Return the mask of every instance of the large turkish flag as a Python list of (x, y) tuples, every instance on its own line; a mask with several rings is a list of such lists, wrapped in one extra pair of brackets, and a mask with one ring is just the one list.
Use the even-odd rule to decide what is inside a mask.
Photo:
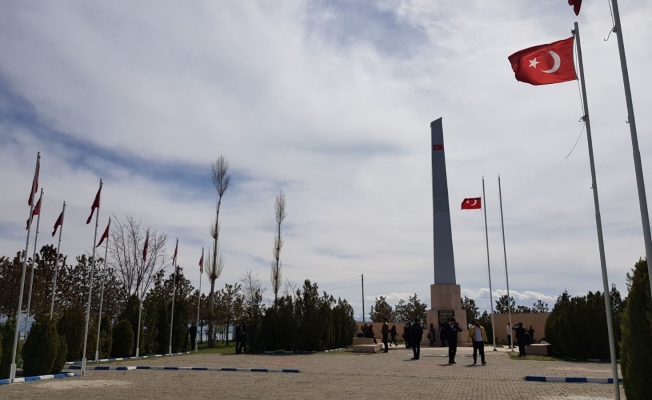
[(517, 52), (508, 57), (517, 80), (535, 85), (541, 85), (559, 83), (568, 81), (577, 80), (573, 59), (573, 48), (574, 38), (572, 37), (567, 39), (548, 44), (531, 47)]

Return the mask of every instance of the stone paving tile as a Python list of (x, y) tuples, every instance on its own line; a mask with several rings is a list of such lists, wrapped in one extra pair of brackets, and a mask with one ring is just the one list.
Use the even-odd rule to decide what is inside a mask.
[(5, 399), (138, 399), (349, 399), (369, 399), (388, 398), (395, 399), (444, 398), (448, 400), (502, 399), (555, 400), (600, 400), (613, 399), (613, 384), (594, 384), (525, 382), (524, 375), (609, 377), (610, 364), (549, 361), (512, 360), (502, 351), (494, 352), (487, 349), (487, 366), (472, 366), (471, 349), (459, 348), (456, 365), (448, 366), (446, 348), (423, 348), (420, 361), (410, 361), (412, 353), (403, 348), (393, 349), (387, 354), (324, 353), (308, 355), (190, 355), (166, 359), (156, 359), (119, 363), (125, 365), (160, 365), (251, 368), (300, 368), (301, 374), (232, 372), (178, 371), (91, 371), (84, 377), (64, 380), (11, 385), (0, 387), (0, 398)]

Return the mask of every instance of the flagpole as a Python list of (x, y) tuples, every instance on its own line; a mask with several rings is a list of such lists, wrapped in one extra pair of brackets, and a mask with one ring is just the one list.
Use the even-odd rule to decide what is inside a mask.
[[(18, 303), (18, 307), (16, 317), (16, 321), (11, 365), (10, 370), (10, 382), (14, 383), (16, 374), (16, 362), (17, 348), (19, 340), (19, 328), (22, 309), (22, 304), (26, 274), (27, 260), (27, 254), (29, 246), (29, 239), (31, 231), (31, 221), (34, 204), (33, 198), (30, 205), (29, 219), (30, 223), (27, 230), (26, 246), (24, 254), (23, 266)], [(37, 158), (35, 172), (30, 194), (31, 199), (33, 196), (35, 179), (37, 179), (37, 175), (39, 171), (40, 159), (40, 152), (37, 152)]]
[[(144, 291), (143, 289), (143, 293), (138, 293), (139, 301), (139, 306), (138, 327), (137, 338), (136, 357), (139, 357), (139, 346), (141, 330), (142, 308), (142, 298), (144, 295)], [(143, 253), (143, 268), (145, 267), (146, 259), (146, 252), (147, 248), (145, 246)], [(147, 246), (148, 242), (149, 231), (147, 231), (146, 238), (146, 244)]]
[(173, 332), (174, 310), (175, 303), (176, 287), (176, 272), (177, 260), (176, 260), (178, 245), (178, 237), (177, 239), (175, 250), (175, 254), (173, 262), (173, 287), (172, 306), (171, 319), (170, 328), (169, 351), (169, 356), (172, 352), (172, 336)]
[(66, 204), (64, 200), (63, 205), (62, 214), (62, 222), (59, 228), (59, 234), (57, 250), (57, 254), (53, 284), (51, 304), (50, 315), (50, 319), (52, 319), (53, 315), (57, 279), (59, 267), (60, 248), (63, 226), (63, 221), (65, 218), (65, 212)]
[(592, 183), (598, 241), (602, 275), (607, 323), (614, 388), (614, 395), (616, 400), (620, 399), (615, 343), (614, 332), (613, 328), (611, 304), (605, 254), (601, 218), (599, 204), (598, 191), (593, 151), (592, 140), (585, 82), (579, 28), (579, 24), (575, 22), (573, 32), (576, 42), (578, 57), (578, 64), (580, 75), (583, 108), (584, 114), (583, 118), (586, 128)]
[(484, 211), (485, 235), (486, 243), (487, 261), (489, 281), (490, 298), (491, 310), (491, 319), (492, 329), (493, 343), (494, 351), (498, 351), (496, 349), (494, 317), (494, 312), (492, 290), (490, 267), (489, 249), (488, 240), (488, 229), (487, 225), (486, 202), (484, 178), (482, 176), (483, 196), (482, 207)]
[[(506, 247), (504, 225), (503, 213), (502, 200), (502, 196), (500, 175), (498, 175), (499, 196), (500, 202), (501, 224), (502, 235), (504, 255), (504, 260), (506, 279), (507, 290), (508, 304), (508, 314), (510, 329), (514, 326), (512, 324), (511, 313), (511, 301), (509, 285), (508, 272), (506, 251)], [(509, 341), (508, 345), (513, 351), (512, 340), (511, 341), (512, 336), (510, 333), (509, 337), (510, 341)]]
[[(198, 297), (197, 319), (197, 328), (200, 329), (200, 313), (201, 291), (201, 287), (203, 271), (204, 248), (202, 248), (202, 264), (200, 274), (200, 279)], [(195, 350), (197, 354), (198, 351), (198, 342), (196, 339), (195, 346)], [(199, 330), (200, 338), (201, 339), (202, 334), (201, 330)]]
[[(105, 248), (105, 255), (103, 263), (103, 273), (102, 278), (101, 291), (99, 311), (98, 321), (97, 336), (96, 346), (95, 361), (98, 362), (99, 360), (99, 351), (100, 335), (101, 323), (103, 304), (103, 295), (104, 291), (107, 268), (108, 247), (110, 238), (110, 236), (107, 236)], [(109, 217), (109, 221), (108, 225), (110, 228), (111, 217)]]
[[(27, 306), (25, 322), (24, 334), (25, 340), (27, 337), (27, 329), (31, 306), (31, 299), (33, 286), (34, 272), (36, 261), (35, 257), (37, 250), (37, 242), (39, 230), (40, 222), (41, 210), (39, 210), (35, 235), (34, 249), (33, 251), (32, 264), (30, 278), (30, 284), (28, 294), (28, 302)], [(45, 190), (41, 189), (41, 193), (37, 204), (41, 203), (42, 198)], [(43, 206), (40, 204), (40, 208)]]
[[(86, 369), (86, 357), (89, 325), (90, 313), (91, 302), (92, 296), (93, 280), (95, 263), (96, 243), (96, 239), (99, 220), (100, 208), (100, 203), (97, 208), (94, 238), (93, 243), (91, 269), (89, 283), (89, 290), (86, 314), (85, 328), (83, 350), (81, 375), (85, 375)], [(103, 183), (101, 178), (100, 181), (100, 188), (98, 193), (101, 197), (101, 191)]]
[(617, 0), (611, 0), (614, 20), (615, 24), (614, 30), (616, 34), (619, 51), (628, 116), (628, 122), (630, 129), (636, 178), (638, 193), (640, 210), (644, 236), (646, 257), (648, 270), (650, 288), (652, 293), (652, 261), (652, 237), (650, 229), (650, 224), (642, 165), (638, 140), (629, 77), (622, 32), (622, 28)]

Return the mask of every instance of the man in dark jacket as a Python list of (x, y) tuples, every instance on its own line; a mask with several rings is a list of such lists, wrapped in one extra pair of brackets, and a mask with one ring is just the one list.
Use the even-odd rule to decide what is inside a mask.
[(388, 326), (387, 319), (384, 318), (383, 321), (384, 321), (383, 325), (381, 329), (382, 336), (382, 340), (384, 345), (384, 353), (388, 353), (388, 344), (389, 328)]
[(445, 334), (449, 349), (449, 364), (456, 364), (455, 359), (456, 354), (458, 337), (457, 333), (462, 331), (462, 330), (457, 323), (454, 318), (450, 318), (448, 324), (444, 326)]
[(518, 323), (517, 325), (513, 327), (518, 344), (519, 348), (519, 357), (523, 357), (526, 356), (526, 352), (525, 348), (526, 344), (526, 329), (524, 328), (522, 323)]
[(236, 350), (236, 354), (240, 354), (240, 345), (242, 338), (242, 327), (239, 323), (235, 328), (235, 334)]
[(416, 318), (410, 328), (410, 340), (413, 351), (414, 356), (411, 360), (419, 360), (420, 354), (420, 344), (422, 340), (423, 332), (423, 328), (422, 328), (418, 318)]
[(194, 322), (192, 324), (189, 329), (189, 333), (191, 345), (191, 350), (196, 350), (196, 344), (197, 328)]

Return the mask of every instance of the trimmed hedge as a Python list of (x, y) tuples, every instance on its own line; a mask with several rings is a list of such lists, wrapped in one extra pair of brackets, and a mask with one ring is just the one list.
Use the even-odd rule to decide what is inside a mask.
[[(0, 365), (0, 379), (8, 379), (10, 374), (11, 364), (11, 360), (13, 352), (13, 347), (16, 323), (14, 319), (9, 319), (4, 324), (0, 324), (0, 333), (2, 337), (1, 343), (2, 355)], [(19, 356), (21, 349), (19, 343), (19, 347), (17, 350), (17, 356)]]
[(85, 329), (85, 312), (82, 308), (77, 307), (66, 309), (60, 318), (57, 324), (57, 331), (60, 336), (64, 337), (67, 345), (66, 361), (76, 361), (81, 360), (82, 356), (84, 331)]
[(57, 359), (57, 353), (61, 346), (59, 336), (55, 328), (55, 324), (46, 316), (38, 316), (31, 329), (22, 350), (23, 362), (23, 371), (25, 376), (32, 376), (50, 374), (54, 372)]
[(114, 357), (130, 357), (134, 348), (134, 333), (131, 324), (128, 319), (123, 319), (114, 327), (112, 333), (113, 343), (111, 351), (111, 355)]

